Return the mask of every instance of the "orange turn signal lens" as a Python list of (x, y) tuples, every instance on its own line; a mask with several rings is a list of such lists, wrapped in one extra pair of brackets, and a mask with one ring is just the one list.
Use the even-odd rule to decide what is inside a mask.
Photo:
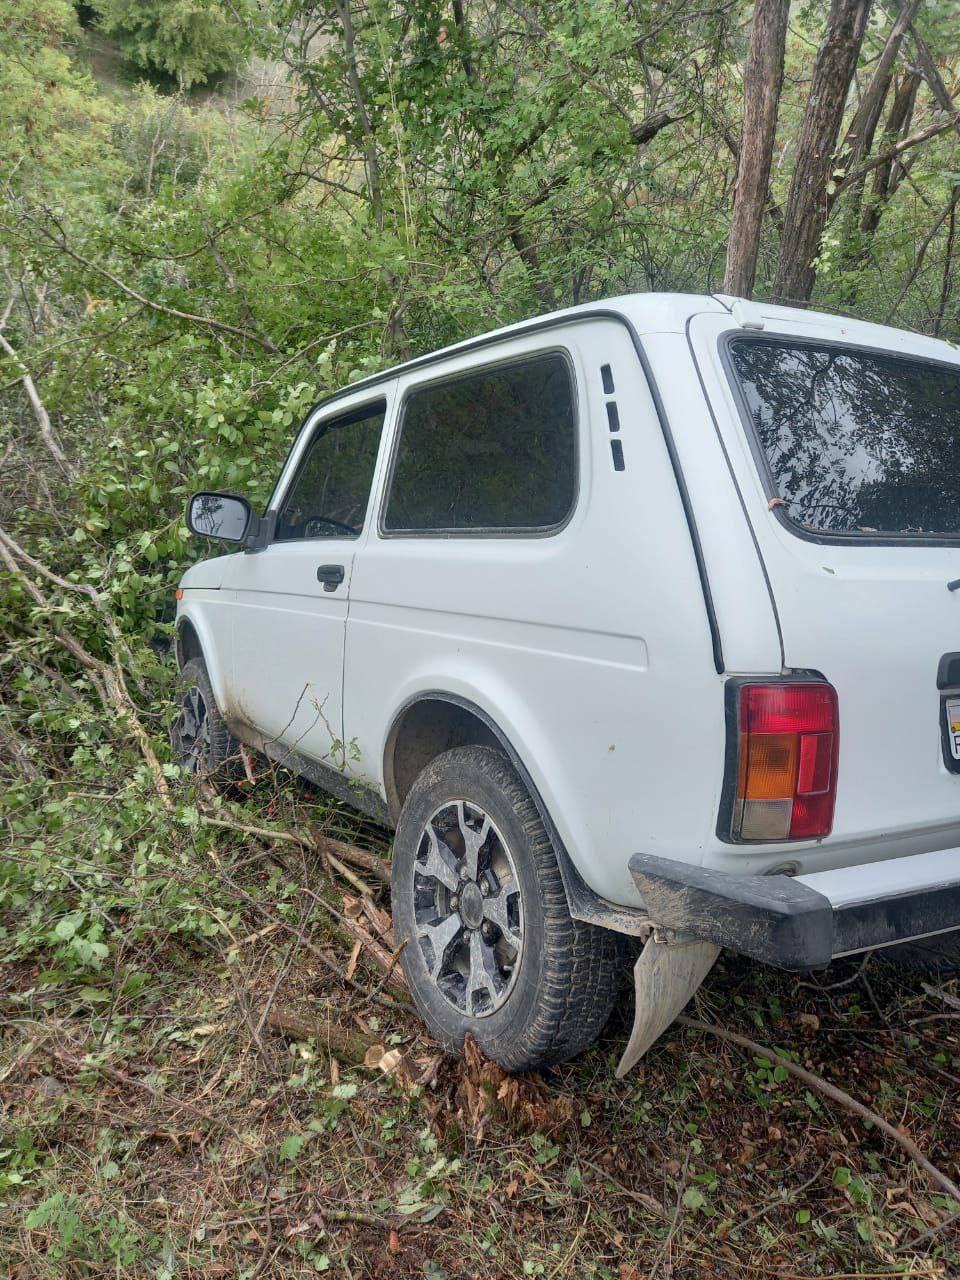
[(747, 764), (744, 774), (742, 798), (752, 800), (779, 799), (792, 798), (797, 774), (798, 742), (797, 734), (751, 734), (748, 739), (746, 753)]
[(177, 588), (175, 592), (175, 598), (178, 602), (182, 600), (184, 594), (183, 589)]

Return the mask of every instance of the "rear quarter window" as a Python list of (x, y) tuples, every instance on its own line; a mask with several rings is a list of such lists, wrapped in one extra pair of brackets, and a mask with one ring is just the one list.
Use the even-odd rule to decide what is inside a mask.
[(573, 379), (567, 359), (556, 351), (512, 363), (477, 370), (412, 389), (405, 402), (383, 524), (384, 532), (427, 533), (490, 533), (550, 531), (565, 522), (573, 507), (577, 488), (576, 416)]
[(733, 340), (729, 347), (731, 363), (769, 478), (786, 515), (804, 531), (848, 537), (960, 537), (960, 368), (832, 344), (754, 338)]

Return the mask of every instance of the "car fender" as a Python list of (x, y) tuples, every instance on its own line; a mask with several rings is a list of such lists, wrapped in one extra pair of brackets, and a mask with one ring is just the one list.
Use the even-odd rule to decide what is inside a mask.
[(211, 614), (219, 602), (219, 592), (199, 589), (185, 591), (179, 603), (176, 620), (177, 634), (176, 652), (178, 667), (182, 667), (189, 654), (189, 649), (183, 642), (184, 631), (189, 626), (195, 633), (217, 703), (218, 708), (225, 717), (229, 718), (229, 703), (227, 679), (229, 634), (225, 619), (221, 627), (216, 627)]
[[(560, 858), (572, 911), (577, 915), (604, 923), (593, 910), (575, 910), (577, 896), (597, 899), (615, 911), (614, 902), (622, 902), (622, 868), (613, 868), (597, 847), (576, 775), (570, 770), (570, 757), (559, 752), (521, 690), (503, 679), (502, 674), (491, 666), (478, 673), (464, 662), (454, 662), (442, 669), (422, 669), (411, 675), (400, 690), (382, 742), (381, 757), (385, 767), (402, 717), (415, 704), (428, 700), (447, 701), (471, 711), (480, 719), (499, 741), (530, 792)], [(641, 905), (638, 893), (626, 907), (628, 911)]]

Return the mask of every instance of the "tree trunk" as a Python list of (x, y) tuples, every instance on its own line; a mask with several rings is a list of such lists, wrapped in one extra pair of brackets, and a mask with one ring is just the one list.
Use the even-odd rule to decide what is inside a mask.
[(766, 203), (784, 66), (785, 39), (789, 12), (789, 0), (756, 0), (749, 55), (744, 74), (743, 126), (723, 286), (725, 293), (750, 298), (754, 286), (763, 212)]
[[(897, 82), (891, 107), (883, 132), (882, 145), (885, 150), (906, 134), (912, 118), (915, 101), (921, 77), (919, 72), (911, 70), (905, 73)], [(896, 178), (899, 162), (892, 158), (876, 168), (870, 195), (864, 206), (860, 226), (865, 235), (872, 236), (878, 226), (884, 207), (898, 184)]]
[(815, 263), (826, 222), (829, 183), (845, 106), (862, 44), (871, 0), (832, 0), (826, 29), (817, 53), (812, 76), (808, 102), (799, 139), (797, 157), (786, 206), (779, 261), (774, 290), (775, 300), (803, 304), (809, 302), (815, 280)]
[(869, 153), (893, 76), (894, 66), (906, 33), (919, 5), (919, 0), (906, 0), (892, 26), (881, 54), (874, 68), (871, 80), (861, 99), (856, 112), (848, 128), (841, 151), (845, 153), (842, 168), (847, 169), (865, 158)]
[(948, 304), (950, 299), (950, 283), (956, 231), (956, 215), (957, 205), (960, 200), (960, 186), (955, 186), (953, 192), (948, 219), (948, 233), (945, 250), (939, 307), (934, 327), (934, 336), (939, 337), (942, 331)]

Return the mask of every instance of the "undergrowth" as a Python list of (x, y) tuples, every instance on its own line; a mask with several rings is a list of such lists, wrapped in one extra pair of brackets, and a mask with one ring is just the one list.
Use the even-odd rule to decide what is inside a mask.
[[(633, 1280), (654, 1276), (846, 1274), (948, 1276), (960, 1261), (953, 1205), (877, 1133), (798, 1086), (781, 1067), (679, 1029), (669, 1032), (625, 1082), (611, 1076), (631, 1012), (626, 995), (601, 1043), (579, 1060), (543, 1077), (509, 1078), (471, 1050), (462, 1063), (443, 1060), (377, 962), (345, 929), (359, 890), (324, 862), (324, 836), (388, 855), (387, 835), (305, 787), (268, 769), (222, 798), (165, 767), (171, 807), (161, 802), (151, 772), (123, 747), (80, 740), (57, 783), (20, 781), (3, 794), (4, 850), (1, 904), (3, 1142), (0, 1146), (0, 1253), (13, 1277), (172, 1276), (580, 1276)], [(960, 1073), (954, 980), (935, 986), (874, 961), (801, 980), (725, 959), (697, 997), (700, 1017), (742, 1031), (832, 1080), (909, 1132), (940, 1168), (956, 1177), (960, 1134), (954, 1096)], [(356, 871), (372, 902), (388, 907), (381, 880)]]

